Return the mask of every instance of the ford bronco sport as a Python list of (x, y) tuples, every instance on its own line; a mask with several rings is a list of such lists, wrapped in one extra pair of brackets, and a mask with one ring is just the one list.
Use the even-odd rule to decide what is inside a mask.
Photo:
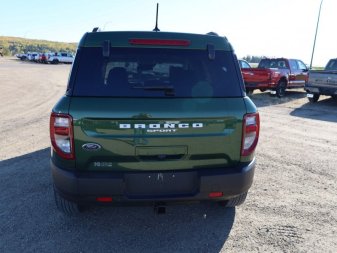
[(51, 164), (56, 204), (59, 209), (67, 214), (76, 214), (82, 206), (92, 203), (108, 203), (139, 202), (160, 203), (213, 200), (232, 207), (243, 203), (253, 180), (255, 161), (254, 151), (259, 138), (259, 115), (254, 104), (246, 95), (238, 61), (229, 42), (225, 38), (212, 33), (207, 35), (180, 33), (156, 32), (91, 32), (85, 34), (80, 42), (70, 75), (66, 92), (52, 110), (50, 119), (51, 153)]

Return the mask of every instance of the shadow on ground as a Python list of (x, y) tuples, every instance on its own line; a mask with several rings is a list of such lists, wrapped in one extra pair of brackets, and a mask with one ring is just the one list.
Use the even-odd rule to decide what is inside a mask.
[(306, 97), (306, 93), (304, 91), (294, 90), (288, 90), (285, 97), (279, 98), (275, 96), (270, 96), (270, 92), (266, 91), (266, 92), (253, 93), (253, 94), (249, 96), (258, 108), (259, 107), (263, 107), (275, 105), (282, 104), (290, 102), (294, 100), (302, 99), (302, 98)]
[(290, 115), (298, 117), (331, 122), (337, 122), (337, 100), (332, 98), (326, 97), (325, 99), (321, 99), (316, 103), (312, 103), (308, 102), (304, 104), (300, 107), (293, 110), (290, 114)]
[(49, 167), (49, 147), (29, 154), (0, 162), (0, 252), (219, 252), (227, 240), (235, 219), (235, 208), (227, 208), (220, 207), (214, 203), (207, 203), (188, 205), (168, 206), (165, 215), (154, 214), (153, 207), (92, 207), (86, 212), (76, 217), (67, 217), (57, 211), (53, 201), (52, 182)]

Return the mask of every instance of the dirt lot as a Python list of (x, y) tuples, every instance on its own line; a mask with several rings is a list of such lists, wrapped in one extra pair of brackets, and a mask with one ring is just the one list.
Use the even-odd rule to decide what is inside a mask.
[(309, 104), (302, 90), (291, 91), (285, 99), (272, 98), (266, 93), (258, 93), (251, 96), (259, 108), (262, 122), (261, 137), (257, 152), (258, 165), (256, 170), (255, 181), (245, 204), (236, 208), (223, 209), (212, 203), (175, 206), (168, 206), (166, 215), (155, 215), (152, 207), (94, 207), (78, 217), (68, 218), (57, 211), (54, 204), (49, 167), (49, 140), (48, 123), (50, 110), (59, 97), (64, 93), (69, 72), (71, 67), (67, 65), (44, 65), (21, 62), (17, 60), (6, 58), (0, 58), (0, 199), (0, 252), (337, 252), (337, 102), (329, 98), (323, 98), (316, 104)]

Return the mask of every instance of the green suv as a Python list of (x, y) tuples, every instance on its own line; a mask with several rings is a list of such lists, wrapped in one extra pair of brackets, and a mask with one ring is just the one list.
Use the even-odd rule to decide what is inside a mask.
[(173, 202), (214, 200), (231, 207), (243, 203), (253, 180), (255, 164), (254, 152), (259, 138), (259, 115), (254, 104), (246, 95), (243, 81), (238, 62), (232, 47), (225, 37), (221, 37), (213, 33), (205, 35), (195, 34), (159, 32), (87, 32), (80, 41), (69, 79), (66, 93), (53, 108), (50, 119), (50, 133), (52, 146), (51, 165), (54, 186), (55, 198), (58, 209), (68, 214), (75, 214), (80, 211), (82, 206), (94, 203), (113, 204), (129, 202), (135, 203), (144, 202), (163, 205)]

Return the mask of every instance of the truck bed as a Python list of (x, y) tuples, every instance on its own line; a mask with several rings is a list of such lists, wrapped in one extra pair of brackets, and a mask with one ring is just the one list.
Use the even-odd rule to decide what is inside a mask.
[(323, 95), (336, 96), (337, 94), (337, 71), (315, 70), (317, 71), (310, 71), (309, 74), (309, 79), (307, 85), (305, 86), (305, 90), (309, 93)]

